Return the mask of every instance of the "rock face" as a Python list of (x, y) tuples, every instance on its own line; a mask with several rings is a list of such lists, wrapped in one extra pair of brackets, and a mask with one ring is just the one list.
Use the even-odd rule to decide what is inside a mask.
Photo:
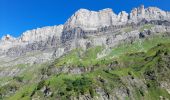
[(1, 40), (0, 41), (0, 49), (3, 49), (4, 50), (9, 48), (12, 47), (13, 42), (17, 41), (15, 40), (17, 39), (13, 37), (8, 34), (4, 36), (3, 36)]
[(9, 35), (4, 36), (1, 40), (0, 45), (1, 43), (0, 48), (0, 50), (8, 53), (5, 54), (7, 54), (12, 50), (14, 52), (16, 52), (18, 48), (18, 51), (29, 51), (41, 48), (43, 45), (45, 49), (45, 47), (49, 46), (48, 45), (56, 47), (57, 43), (56, 43), (57, 41), (59, 45), (60, 43), (59, 44), (61, 33), (62, 33), (63, 25), (58, 25), (60, 26), (56, 26), (40, 28), (24, 32), (21, 36), (22, 37), (16, 38), (14, 38)]
[[(1, 40), (0, 41), (0, 61), (3, 62), (2, 65), (3, 66), (15, 65), (24, 63), (28, 64), (27, 63), (33, 64), (31, 63), (41, 63), (43, 62), (51, 59), (53, 54), (55, 50), (55, 48), (58, 48), (60, 44), (61, 34), (63, 29), (63, 25), (58, 25), (60, 26), (53, 26), (40, 28), (24, 32), (20, 37), (16, 38), (13, 37), (9, 35), (3, 36)], [(61, 53), (59, 56), (60, 56), (63, 54)], [(6, 62), (10, 62), (11, 63), (6, 63)], [(14, 62), (13, 62), (14, 60), (16, 61)], [(16, 60), (14, 59), (18, 59)], [(37, 53), (38, 52), (40, 53)]]
[[(131, 42), (142, 37), (146, 37), (151, 34), (156, 33), (162, 32), (162, 33), (166, 32), (170, 32), (170, 12), (167, 12), (155, 7), (144, 8), (143, 4), (142, 6), (133, 9), (130, 14), (129, 14), (124, 11), (120, 12), (118, 15), (113, 12), (112, 9), (107, 8), (99, 11), (90, 11), (86, 9), (81, 9), (71, 16), (68, 20), (64, 25), (45, 27), (31, 30), (24, 32), (21, 36), (17, 38), (13, 38), (12, 36), (8, 35), (4, 36), (0, 41), (0, 59), (6, 59), (3, 57), (10, 57), (11, 59), (25, 55), (30, 52), (39, 51), (44, 54), (53, 59), (55, 57), (57, 58), (61, 56), (65, 53), (75, 48), (80, 47), (85, 50), (90, 47), (95, 46), (102, 46), (104, 45), (108, 47), (113, 47), (118, 44), (124, 42)], [(148, 30), (145, 30), (141, 32), (140, 29), (144, 24), (152, 24), (155, 26)], [(123, 31), (128, 27), (132, 27), (131, 31)], [(39, 57), (42, 58), (41, 54)]]
[[(170, 15), (169, 12), (167, 12), (155, 7), (144, 8), (144, 7), (142, 4), (140, 7), (136, 8), (133, 9), (130, 14), (129, 14), (124, 11), (120, 12), (117, 16), (111, 9), (106, 9), (98, 11), (99, 12), (94, 11), (90, 11), (85, 9), (81, 9), (78, 11), (73, 15), (71, 17), (64, 25), (62, 37), (62, 42), (64, 42), (72, 40), (76, 38), (83, 37), (87, 34), (97, 34), (104, 31), (105, 32), (112, 28), (112, 32), (118, 28), (122, 28), (122, 26), (133, 25), (137, 25), (143, 22), (146, 24), (146, 22), (151, 22), (158, 24), (158, 22), (156, 23), (156, 21), (168, 21), (169, 23), (170, 19)], [(110, 26), (114, 26), (115, 27), (110, 27)], [(66, 44), (68, 44), (67, 42)]]
[(168, 20), (169, 22), (170, 18), (169, 20), (170, 16), (170, 14), (169, 13), (162, 10), (158, 8), (154, 7), (150, 7), (145, 9), (143, 5), (138, 8), (135, 8), (131, 11), (130, 16), (130, 21), (135, 22), (139, 21), (140, 20), (145, 19), (149, 21), (152, 20)]
[(11, 37), (13, 36), (7, 35), (2, 38), (0, 43), (3, 45), (0, 45), (0, 49), (4, 50), (7, 49), (17, 46), (21, 46), (29, 44), (36, 42), (39, 42), (46, 41), (50, 38), (52, 39), (53, 37), (57, 37), (59, 40), (62, 32), (63, 26), (64, 25), (58, 25), (60, 26), (45, 27), (32, 30), (24, 32), (21, 36), (22, 37), (16, 38)]
[(99, 27), (109, 26), (113, 24), (112, 22), (115, 20), (117, 20), (117, 15), (113, 13), (114, 12), (110, 9), (105, 9), (98, 12), (86, 10), (87, 9), (81, 9), (79, 10), (72, 16), (71, 17), (65, 24), (64, 28), (72, 28), (79, 27), (85, 30), (87, 29), (88, 30), (95, 30)]
[(143, 19), (145, 19), (149, 21), (152, 20), (170, 20), (169, 18), (170, 18), (169, 12), (166, 12), (158, 8), (154, 7), (150, 7), (145, 9), (143, 5), (139, 6), (141, 7), (135, 8), (133, 9), (130, 14), (129, 14), (124, 11), (120, 12), (117, 16), (111, 9), (106, 9), (98, 11), (99, 12), (94, 11), (90, 11), (85, 9), (81, 9), (78, 11), (73, 15), (71, 17), (65, 24), (64, 27), (64, 29), (79, 27), (83, 29), (84, 30), (96, 30), (97, 28), (114, 25), (120, 25), (125, 24), (130, 22), (134, 22), (136, 23)]
[[(145, 8), (141, 6), (133, 9), (130, 14), (123, 11), (116, 15), (111, 9), (106, 9), (98, 11), (90, 11), (85, 9), (81, 9), (74, 14), (64, 25), (46, 27), (30, 30), (23, 33), (20, 37), (16, 38), (9, 35), (3, 36), (0, 42), (0, 87), (8, 84), (8, 77), (20, 76), (27, 77), (26, 73), (32, 70), (34, 75), (29, 76), (30, 82), (25, 82), (22, 84), (32, 84), (35, 79), (37, 86), (46, 85), (39, 90), (44, 94), (44, 97), (59, 97), (55, 94), (65, 95), (59, 89), (56, 91), (46, 84), (37, 84), (38, 80), (42, 80), (46, 83), (50, 83), (51, 79), (46, 82), (43, 80), (49, 78), (54, 78), (54, 77), (50, 75), (55, 75), (55, 79), (57, 77), (61, 75), (69, 75), (69, 74), (82, 76), (88, 75), (89, 72), (91, 77), (96, 75), (98, 76), (91, 79), (95, 79), (94, 91), (91, 91), (94, 87), (90, 85), (91, 81), (87, 80), (83, 81), (79, 80), (74, 82), (75, 81), (62, 82), (62, 86), (68, 91), (73, 91), (81, 89), (79, 88), (75, 88), (71, 90), (72, 86), (71, 83), (78, 84), (85, 85), (85, 88), (89, 88), (89, 94), (84, 94), (84, 89), (81, 96), (80, 94), (78, 98), (72, 98), (75, 100), (89, 100), (93, 99), (94, 93), (93, 92), (97, 93), (99, 97), (96, 96), (96, 99), (107, 100), (124, 100), (128, 97), (132, 100), (137, 95), (138, 96), (142, 95), (142, 100), (145, 93), (153, 89), (147, 89), (152, 85), (157, 87), (156, 82), (159, 82), (156, 78), (159, 74), (161, 79), (166, 75), (169, 75), (169, 68), (170, 55), (167, 50), (168, 48), (164, 49), (160, 48), (156, 54), (145, 57), (145, 53), (141, 52), (138, 54), (125, 54), (127, 61), (123, 59), (111, 62), (105, 58), (109, 58), (109, 54), (113, 52), (113, 48), (120, 45), (121, 43), (131, 45), (134, 41), (143, 39), (149, 40), (150, 37), (158, 35), (164, 37), (170, 37), (170, 12), (166, 12), (158, 8), (154, 7)], [(66, 56), (67, 60), (61, 58), (61, 65), (57, 58), (63, 56), (76, 48), (81, 49), (81, 52), (76, 52), (79, 60), (87, 59), (94, 56), (91, 51), (87, 52), (89, 47), (94, 47), (97, 46), (102, 46), (102, 51), (96, 54), (94, 59), (98, 59), (101, 63), (92, 64), (85, 66), (82, 63), (76, 62), (76, 64), (70, 64), (67, 62), (77, 61), (77, 57), (73, 55)], [(170, 93), (170, 87), (168, 77), (165, 81), (161, 81), (158, 86), (160, 86)], [(38, 97), (39, 92), (35, 92), (39, 89), (35, 88), (31, 93), (25, 93), (30, 95), (33, 99), (35, 93)], [(127, 72), (124, 73), (119, 69), (131, 67)], [(120, 71), (121, 75), (114, 74), (117, 68)], [(143, 79), (139, 79), (138, 75), (134, 75), (139, 72)], [(3, 95), (1, 91), (0, 98), (11, 95)], [(10, 85), (7, 91), (11, 91), (12, 87)], [(26, 96), (24, 92), (23, 92), (21, 97)], [(65, 87), (68, 82), (69, 88)], [(90, 62), (97, 62), (94, 60), (90, 60)], [(118, 49), (118, 53), (123, 50)], [(153, 66), (158, 67), (154, 70)], [(87, 87), (84, 83), (88, 82)], [(93, 71), (98, 71), (93, 74), (92, 75)], [(89, 57), (85, 57), (87, 53)], [(11, 81), (11, 83), (15, 83), (15, 81)], [(50, 64), (47, 67), (46, 63)], [(7, 77), (7, 80), (2, 79)], [(69, 95), (75, 92), (70, 92)], [(141, 43), (138, 44), (142, 47)], [(21, 79), (22, 81), (22, 77), (17, 78)], [(161, 47), (161, 44), (157, 45)], [(144, 66), (145, 63), (148, 66)], [(151, 85), (150, 81), (153, 81)], [(160, 98), (165, 99), (161, 96)], [(52, 61), (56, 59), (56, 61)], [(106, 86), (106, 88), (102, 87)]]
[(64, 25), (58, 25), (60, 26), (55, 26), (40, 28), (24, 32), (20, 38), (20, 41), (23, 42), (27, 42), (31, 43), (37, 41), (35, 42), (44, 41), (47, 40), (50, 36), (52, 39), (53, 36), (60, 37), (62, 32), (63, 26)]

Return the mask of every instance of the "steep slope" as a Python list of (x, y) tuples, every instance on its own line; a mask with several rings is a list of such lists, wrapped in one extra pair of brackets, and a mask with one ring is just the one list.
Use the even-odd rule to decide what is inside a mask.
[[(124, 11), (120, 12), (117, 16), (111, 9), (106, 9), (98, 11), (98, 12), (94, 11), (90, 11), (85, 9), (81, 9), (78, 11), (73, 15), (71, 17), (64, 25), (64, 26), (61, 38), (62, 38), (62, 44), (68, 49), (73, 49), (80, 46), (85, 48), (89, 46), (90, 45), (94, 46), (99, 45), (115, 46), (118, 43), (120, 43), (120, 40), (126, 40), (124, 39), (130, 40), (131, 38), (136, 39), (138, 39), (138, 35), (140, 34), (140, 30), (139, 28), (146, 24), (151, 24), (154, 26), (160, 25), (160, 27), (161, 28), (155, 30), (158, 30), (162, 28), (161, 26), (165, 26), (167, 30), (162, 30), (163, 33), (164, 32), (169, 31), (169, 26), (170, 24), (169, 19), (170, 15), (169, 12), (166, 12), (158, 8), (154, 7), (144, 8), (144, 6), (140, 6), (142, 7), (135, 8), (132, 10), (130, 14), (129, 14)], [(125, 29), (126, 31), (122, 31), (122, 29)], [(124, 34), (125, 33), (130, 33), (128, 34)], [(127, 29), (131, 29), (129, 30), (127, 31)], [(90, 37), (90, 39), (87, 38)], [(123, 34), (119, 34), (120, 33), (121, 33)], [(118, 37), (115, 36), (117, 35)]]
[(116, 15), (110, 8), (98, 11), (90, 11), (85, 9), (81, 9), (78, 11), (63, 25), (40, 28), (24, 32), (20, 37), (16, 38), (9, 35), (4, 36), (0, 41), (0, 99), (14, 100), (33, 99), (47, 100), (60, 99), (64, 100), (71, 99), (75, 100), (79, 99), (84, 100), (98, 99), (105, 100), (122, 100), (126, 99), (135, 100), (150, 100), (169, 99), (170, 97), (169, 71), (170, 35), (170, 13), (155, 7), (144, 8), (144, 6), (132, 9), (130, 14), (123, 11)]
[[(95, 100), (100, 98), (102, 100), (122, 100), (126, 99), (135, 100), (154, 100), (166, 99), (170, 98), (170, 88), (169, 79), (170, 70), (169, 66), (170, 56), (170, 45), (167, 40), (161, 42), (157, 42), (158, 44), (156, 46), (152, 47), (155, 38), (153, 38), (152, 42), (145, 42), (150, 44), (151, 47), (147, 48), (147, 52), (133, 52), (129, 50), (138, 45), (133, 44), (128, 46), (130, 49), (126, 49), (126, 52), (121, 51), (122, 54), (115, 58), (110, 58), (110, 53), (106, 58), (96, 60), (95, 63), (88, 63), (84, 64), (83, 62), (76, 61), (78, 54), (82, 50), (76, 50), (69, 54), (62, 57), (63, 58), (58, 59), (51, 64), (46, 64), (40, 67), (33, 71), (28, 72), (15, 77), (11, 80), (10, 84), (5, 85), (0, 89), (2, 98), (7, 99), (15, 100), (22, 99), (46, 99), (44, 100), (56, 99), (69, 100), (67, 99), (78, 100), (76, 99), (89, 100), (93, 99)], [(93, 61), (97, 56), (97, 54), (101, 52), (102, 48), (97, 47), (89, 49), (86, 53), (80, 55), (82, 61), (88, 62)], [(73, 58), (76, 63), (70, 63), (62, 61), (66, 61)], [(87, 56), (90, 54), (94, 54), (94, 58), (90, 58), (93, 56)], [(141, 45), (145, 45), (144, 41)], [(35, 73), (32, 77), (31, 73)], [(160, 38), (156, 38), (157, 41)], [(121, 48), (120, 46), (116, 49)]]
[(34, 43), (35, 42), (44, 42), (48, 40), (50, 38), (57, 37), (59, 40), (60, 38), (63, 27), (64, 26), (60, 25), (58, 26), (45, 27), (32, 30), (24, 32), (21, 36), (17, 38), (13, 38), (12, 36), (8, 35), (7, 35), (3, 37), (2, 38), (0, 44), (1, 42), (0, 48), (5, 51), (11, 48), (19, 46), (23, 46)]
[[(138, 35), (139, 33), (139, 27), (143, 26), (145, 24), (149, 24), (166, 26), (162, 28), (166, 28), (161, 32), (169, 32), (169, 28), (170, 24), (169, 20), (170, 18), (170, 13), (155, 7), (144, 8), (144, 6), (140, 6), (142, 7), (135, 8), (132, 10), (130, 14), (129, 14), (124, 11), (121, 12), (117, 15), (110, 9), (109, 8), (98, 11), (98, 12), (94, 11), (90, 11), (85, 9), (81, 9), (79, 10), (69, 18), (67, 22), (63, 25), (47, 27), (32, 30), (24, 32), (20, 37), (16, 38), (12, 38), (12, 37), (8, 35), (3, 37), (0, 42), (0, 54), (3, 56), (11, 57), (15, 58), (21, 56), (22, 56), (31, 51), (35, 51), (40, 50), (40, 51), (47, 50), (52, 48), (54, 49), (55, 48), (55, 53), (59, 53), (57, 51), (64, 51), (60, 53), (63, 54), (69, 51), (78, 47), (84, 47), (85, 49), (89, 46), (87, 45), (102, 45), (115, 46), (112, 44), (118, 44), (116, 43), (106, 43), (109, 41), (116, 41), (127, 36), (123, 34), (119, 34), (120, 36), (116, 38), (114, 37), (116, 36), (111, 33), (128, 33), (129, 37), (137, 37), (133, 35)], [(132, 28), (131, 30), (123, 32), (122, 31), (123, 28)], [(86, 39), (89, 37), (95, 37), (97, 38)], [(81, 42), (76, 42), (79, 41)]]
[[(121, 41), (133, 39), (137, 39), (140, 33), (139, 28), (146, 24), (151, 24), (157, 26), (158, 24), (160, 28), (152, 29), (152, 32), (157, 31), (165, 32), (169, 32), (169, 27), (170, 23), (169, 21), (170, 13), (155, 7), (144, 8), (144, 6), (132, 9), (130, 15), (124, 11), (121, 12), (117, 15), (109, 8), (98, 11), (98, 12), (94, 11), (90, 11), (85, 9), (81, 9), (71, 16), (65, 24), (63, 25), (47, 27), (36, 29), (24, 32), (21, 37), (15, 38), (8, 35), (3, 37), (0, 42), (0, 52), (1, 58), (5, 59), (9, 57), (13, 60), (30, 52), (34, 51), (38, 51), (42, 52), (46, 51), (50, 51), (50, 53), (46, 52), (42, 54), (49, 55), (44, 61), (53, 57), (57, 58), (69, 51), (73, 49), (81, 47), (86, 49), (90, 46), (105, 45), (112, 47), (116, 45)], [(27, 63), (40, 62), (35, 58)], [(45, 56), (36, 56), (39, 58), (43, 58)], [(125, 30), (126, 31), (122, 31), (122, 29)]]
[[(60, 45), (60, 37), (62, 32), (63, 26), (61, 25), (57, 26), (46, 27), (40, 28), (24, 32), (21, 37), (15, 38), (11, 37), (13, 36), (8, 35), (4, 36), (0, 41), (0, 58), (1, 62), (4, 62), (4, 64), (8, 63), (6, 62), (11, 62), (15, 60), (15, 61), (17, 61), (12, 63), (21, 64), (20, 62), (24, 63), (32, 63), (36, 62), (37, 63), (49, 60), (52, 56), (55, 50), (56, 47), (57, 49)], [(24, 58), (25, 56), (25, 59), (17, 60), (17, 59)], [(39, 54), (37, 53), (38, 51), (39, 53)], [(30, 55), (33, 54), (33, 56)], [(43, 58), (45, 59), (40, 59)], [(22, 61), (24, 60), (24, 62)], [(3, 65), (3, 63), (1, 64)], [(5, 66), (7, 65), (4, 65)]]

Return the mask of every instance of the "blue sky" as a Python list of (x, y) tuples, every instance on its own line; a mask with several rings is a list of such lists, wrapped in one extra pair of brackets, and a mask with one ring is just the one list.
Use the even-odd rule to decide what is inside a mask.
[(146, 5), (144, 6), (146, 7), (151, 6), (155, 6), (161, 8), (161, 9), (170, 11), (170, 0), (0, 0), (0, 37), (1, 37), (6, 34), (10, 34), (14, 36), (14, 37), (18, 37), (24, 31), (36, 28), (46, 26), (50, 26), (55, 25), (62, 24), (76, 11), (81, 8), (85, 8), (91, 10), (98, 10), (106, 8), (112, 8), (115, 13), (117, 13), (123, 10), (129, 12), (132, 8), (137, 7), (142, 4)]

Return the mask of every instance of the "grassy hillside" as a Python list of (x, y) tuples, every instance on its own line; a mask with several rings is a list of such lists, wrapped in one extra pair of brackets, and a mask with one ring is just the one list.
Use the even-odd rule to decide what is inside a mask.
[[(110, 52), (104, 57), (97, 59), (97, 54), (101, 53), (106, 47), (96, 47), (90, 48), (86, 51), (79, 49), (74, 50), (60, 58), (55, 60), (53, 63), (47, 63), (40, 65), (34, 65), (32, 69), (28, 69), (25, 73), (21, 74), (10, 79), (9, 84), (0, 87), (0, 100), (28, 100), (32, 99), (45, 100), (58, 100), (80, 99), (87, 98), (97, 100), (100, 98), (128, 100), (151, 100), (170, 99), (170, 95), (167, 90), (170, 89), (170, 62), (170, 37), (155, 36), (157, 37), (148, 38), (137, 40), (131, 44), (122, 44), (114, 48), (111, 48), (111, 52)], [(71, 72), (75, 69), (76, 71)]]

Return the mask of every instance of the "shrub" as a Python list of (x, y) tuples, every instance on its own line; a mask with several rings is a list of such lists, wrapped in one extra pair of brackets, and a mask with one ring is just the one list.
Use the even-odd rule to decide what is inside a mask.
[(13, 79), (19, 82), (23, 82), (23, 77), (18, 76), (14, 76)]
[(43, 80), (39, 82), (37, 86), (37, 90), (39, 90), (45, 85), (45, 81)]

